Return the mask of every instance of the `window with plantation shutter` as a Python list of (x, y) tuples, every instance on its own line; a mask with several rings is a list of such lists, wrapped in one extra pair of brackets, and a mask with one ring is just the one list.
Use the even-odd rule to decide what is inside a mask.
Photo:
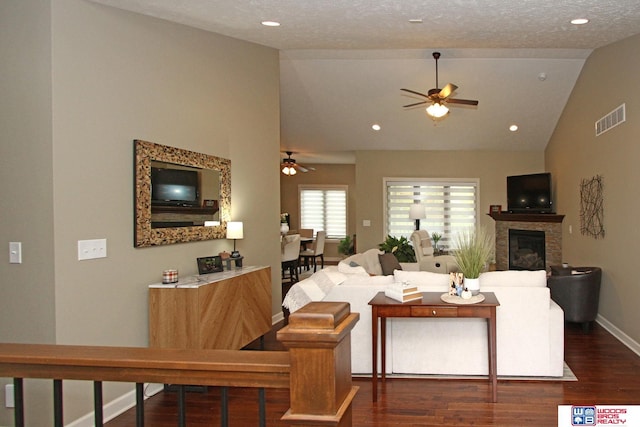
[(299, 186), (299, 192), (300, 212), (301, 222), (300, 228), (304, 229), (307, 228), (313, 229), (315, 234), (320, 230), (326, 231), (326, 237), (332, 239), (341, 239), (345, 237), (347, 232), (347, 186)]
[(411, 204), (418, 203), (425, 207), (425, 217), (420, 220), (420, 228), (432, 233), (436, 232), (442, 235), (442, 239), (438, 243), (439, 248), (443, 250), (453, 249), (455, 242), (456, 234), (462, 230), (475, 229), (478, 219), (478, 190), (479, 184), (477, 179), (441, 179), (419, 178), (403, 179), (385, 178), (386, 197), (385, 201), (386, 233), (395, 237), (404, 236), (408, 238), (415, 229), (415, 221), (409, 218), (409, 212)]

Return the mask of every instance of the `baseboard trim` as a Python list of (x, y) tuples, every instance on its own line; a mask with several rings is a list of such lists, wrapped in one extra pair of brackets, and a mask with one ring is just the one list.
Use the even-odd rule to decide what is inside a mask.
[[(110, 421), (119, 415), (136, 406), (136, 397), (135, 390), (132, 390), (103, 405), (103, 416), (105, 422)], [(95, 416), (93, 411), (65, 426), (67, 427), (95, 427), (94, 418)], [(145, 400), (163, 390), (164, 386), (163, 384), (157, 384), (149, 383), (145, 385), (144, 396)]]
[(272, 325), (284, 320), (284, 315), (282, 311), (280, 311), (272, 316)]
[(612, 323), (598, 313), (596, 320), (596, 322), (600, 325), (610, 333), (617, 339), (635, 353), (640, 356), (640, 343), (637, 342), (630, 337)]

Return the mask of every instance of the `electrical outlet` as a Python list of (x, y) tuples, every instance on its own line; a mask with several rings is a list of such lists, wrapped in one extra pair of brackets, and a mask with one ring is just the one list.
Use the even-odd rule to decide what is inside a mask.
[(107, 243), (106, 239), (95, 239), (91, 240), (78, 240), (78, 260), (86, 260), (100, 258), (107, 258)]

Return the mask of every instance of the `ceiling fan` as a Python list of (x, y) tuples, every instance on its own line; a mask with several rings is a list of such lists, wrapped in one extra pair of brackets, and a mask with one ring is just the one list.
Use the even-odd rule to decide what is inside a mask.
[(285, 151), (288, 157), (282, 160), (282, 164), (281, 165), (282, 169), (282, 173), (289, 176), (295, 175), (297, 171), (304, 172), (313, 171), (316, 169), (312, 167), (307, 167), (300, 165), (296, 163), (295, 159), (291, 158), (291, 155), (294, 153), (291, 151)]
[(436, 62), (436, 88), (430, 89), (426, 95), (422, 93), (408, 89), (403, 88), (400, 90), (426, 98), (424, 101), (417, 102), (403, 106), (406, 108), (413, 107), (424, 104), (431, 103), (427, 108), (427, 114), (435, 120), (445, 117), (449, 111), (445, 104), (457, 104), (477, 106), (479, 101), (475, 100), (471, 100), (450, 98), (452, 94), (459, 87), (449, 82), (443, 89), (438, 88), (438, 61), (441, 55), (440, 52), (433, 52), (433, 57)]

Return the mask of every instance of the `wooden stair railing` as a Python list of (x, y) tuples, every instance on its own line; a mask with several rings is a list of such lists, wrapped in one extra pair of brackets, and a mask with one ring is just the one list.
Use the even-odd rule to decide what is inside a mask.
[[(0, 377), (14, 377), (15, 427), (24, 427), (23, 378), (54, 379), (54, 426), (62, 426), (62, 379), (94, 381), (94, 403), (96, 415), (96, 425), (102, 425), (97, 416), (102, 412), (101, 382), (107, 381), (136, 383), (137, 426), (143, 427), (144, 423), (142, 383), (264, 388), (291, 388), (291, 408), (282, 419), (292, 426), (351, 426), (351, 402), (358, 388), (351, 386), (350, 363), (350, 332), (360, 316), (356, 313), (350, 313), (348, 303), (328, 303), (319, 302), (310, 304), (290, 316), (289, 325), (278, 332), (278, 339), (291, 349), (287, 352), (142, 348), (31, 344), (0, 344)], [(185, 425), (183, 415), (177, 425)]]

